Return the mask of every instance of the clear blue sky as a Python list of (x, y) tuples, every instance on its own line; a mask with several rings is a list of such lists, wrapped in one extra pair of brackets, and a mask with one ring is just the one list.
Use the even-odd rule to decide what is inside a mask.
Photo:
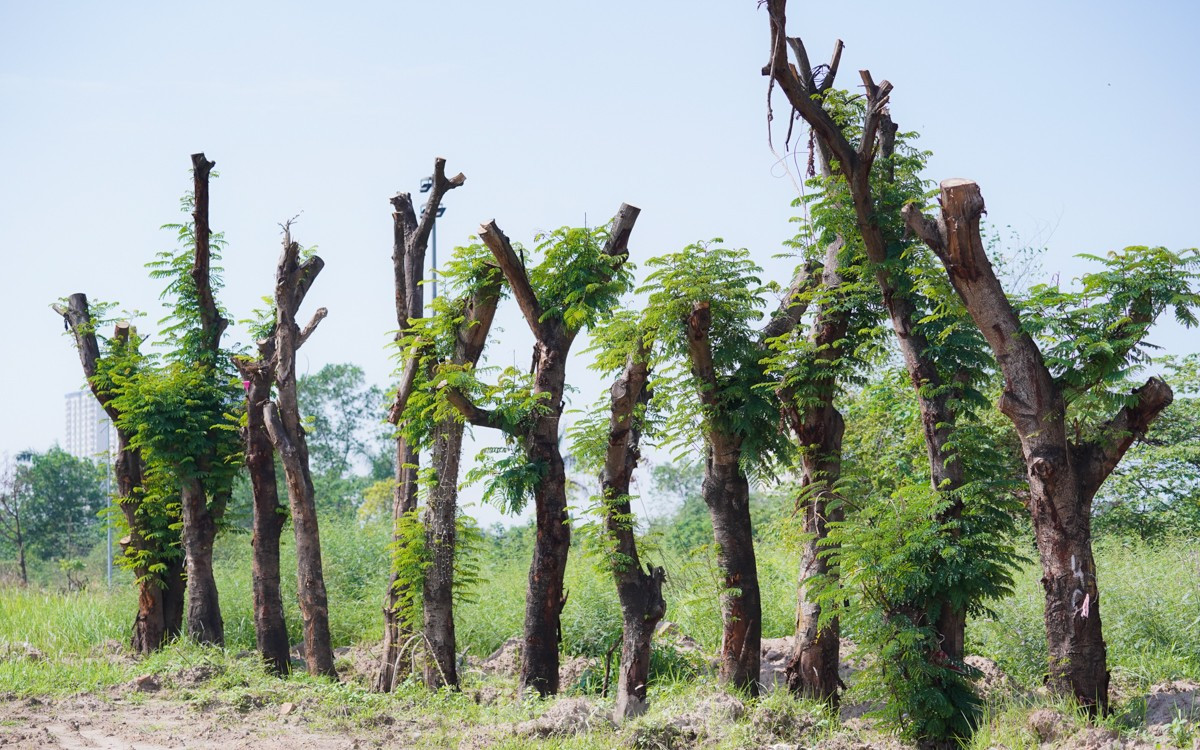
[[(304, 351), (303, 368), (354, 360), (381, 384), (391, 371), (384, 345), (393, 326), (388, 198), (399, 189), (414, 189), (439, 154), (469, 179), (449, 196), (438, 234), (443, 253), (493, 216), (514, 239), (528, 239), (536, 229), (604, 220), (625, 200), (644, 209), (632, 241), (635, 261), (716, 235), (752, 249), (770, 277), (786, 283), (787, 267), (771, 258), (789, 235), (793, 188), (767, 147), (765, 121), (767, 17), (754, 0), (711, 2), (141, 3), (37, 3), (0, 0), (0, 308), (4, 313), (0, 452), (47, 447), (63, 434), (63, 394), (82, 385), (77, 358), (49, 303), (76, 290), (158, 316), (157, 289), (141, 265), (173, 241), (158, 225), (178, 219), (178, 197), (188, 186), (189, 153), (204, 150), (222, 175), (213, 187), (213, 225), (227, 234), (225, 305), (241, 318), (271, 289), (279, 222), (303, 210), (297, 239), (319, 246), (328, 266), (309, 297), (331, 313)], [(1193, 90), (1200, 13), (1191, 3), (805, 3), (792, 1), (789, 30), (804, 37), (815, 60), (824, 60), (837, 36), (847, 43), (840, 83), (850, 86), (863, 66), (894, 83), (893, 117), (934, 152), (929, 178), (964, 176), (980, 181), (992, 221), (1050, 246), (1046, 267), (1068, 278), (1082, 268), (1071, 256), (1145, 243), (1180, 248), (1199, 244), (1193, 217), (1200, 160), (1193, 142), (1200, 99)], [(529, 337), (513, 310), (504, 314), (492, 361), (528, 361)], [(1167, 327), (1155, 339), (1172, 351), (1200, 350), (1197, 333)], [(580, 404), (590, 401), (602, 385), (576, 365)]]

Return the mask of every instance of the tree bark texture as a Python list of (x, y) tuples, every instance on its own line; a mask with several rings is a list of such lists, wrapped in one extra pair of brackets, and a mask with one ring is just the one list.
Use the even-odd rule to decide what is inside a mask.
[[(447, 420), (434, 427), (432, 458), (435, 481), (429, 493), (425, 519), (427, 548), (430, 558), (423, 585), (423, 631), (430, 658), (426, 660), (425, 679), (427, 686), (435, 689), (443, 685), (459, 686), (453, 604), (458, 485), (464, 425), (460, 420)], [(450, 365), (477, 365), (486, 344), (500, 297), (502, 276), (494, 273), (491, 283), (479, 289), (475, 295), (465, 301), (464, 318), (458, 329)]]
[(1136, 437), (1142, 434), (1174, 397), (1168, 385), (1155, 377), (1134, 392), (1137, 400), (1109, 420), (1095, 440), (1075, 444), (1068, 435), (1063, 392), (1045, 364), (1036, 342), (1023, 329), (989, 262), (978, 226), (985, 204), (976, 182), (952, 178), (941, 183), (941, 217), (936, 221), (925, 217), (914, 207), (905, 207), (906, 224), (939, 255), (952, 283), (994, 353), (1004, 378), (1004, 391), (997, 405), (1018, 430), (1030, 488), (1029, 503), (1042, 568), (1045, 597), (1044, 617), (1049, 654), (1049, 685), (1093, 710), (1107, 711), (1109, 682), (1090, 529), (1091, 507), (1094, 495)]
[(213, 542), (216, 534), (216, 522), (208, 508), (207, 495), (199, 479), (189, 478), (183, 480), (180, 491), (183, 524), (182, 533), (187, 575), (187, 634), (197, 642), (224, 645), (224, 633), (215, 578), (213, 574), (212, 563)]
[(304, 632), (304, 656), (309, 674), (335, 677), (328, 619), (328, 603), (324, 579), (314, 490), (310, 471), (307, 445), (297, 400), (295, 363), (297, 350), (326, 315), (326, 308), (319, 308), (310, 323), (301, 332), (295, 317), (307, 286), (324, 265), (317, 255), (301, 263), (299, 259), (299, 245), (292, 241), (288, 230), (277, 269), (275, 292), (276, 317), (275, 332), (275, 381), (277, 385), (277, 401), (266, 403), (264, 409), (268, 434), (283, 464), (293, 525), (297, 560), (298, 596)]
[[(558, 317), (546, 317), (522, 262), (507, 238), (494, 221), (480, 227), (479, 237), (492, 252), (535, 339), (533, 358), (534, 379), (533, 394), (548, 405), (521, 438), (527, 461), (542, 468), (542, 478), (534, 490), (536, 534), (527, 593), (519, 689), (533, 689), (543, 696), (557, 693), (559, 686), (559, 650), (561, 634), (561, 613), (566, 601), (564, 578), (570, 542), (567, 507), (565, 470), (558, 440), (565, 386), (566, 360), (575, 336)], [(616, 214), (604, 252), (623, 261), (628, 256), (628, 239), (641, 209), (623, 203)], [(473, 425), (501, 427), (493, 415), (460, 398), (455, 405)]]
[(273, 446), (266, 428), (265, 405), (270, 398), (273, 381), (273, 336), (259, 341), (260, 359), (255, 361), (234, 358), (246, 388), (247, 423), (243, 431), (245, 458), (253, 496), (252, 541), (252, 587), (256, 644), (264, 660), (276, 675), (286, 675), (290, 671), (289, 644), (282, 600), (280, 578), (280, 539), (287, 517), (286, 509), (279, 499)]
[[(719, 657), (719, 682), (757, 695), (761, 656), (761, 604), (749, 507), (749, 484), (741, 466), (741, 437), (710, 428), (705, 436), (706, 456), (702, 495), (710, 513), (717, 550), (717, 562), (723, 581), (723, 590), (720, 596), (723, 625), (723, 634)], [(686, 321), (687, 342), (692, 372), (698, 384), (698, 395), (704, 407), (713, 410), (721, 408), (716, 399), (717, 382), (709, 336), (711, 317), (710, 303), (696, 302)]]
[[(848, 319), (836, 300), (828, 296), (818, 307), (809, 338), (819, 359), (812, 364), (818, 375), (810, 386), (816, 391), (797, 401), (793, 388), (781, 388), (784, 416), (801, 448), (801, 483), (804, 494), (801, 509), (806, 540), (801, 551), (795, 642), (785, 673), (789, 689), (794, 694), (825, 700), (837, 705), (839, 688), (840, 624), (836, 617), (823, 628), (819, 626), (821, 607), (810, 592), (813, 577), (829, 577), (832, 573), (827, 558), (829, 547), (825, 542), (829, 523), (842, 520), (842, 510), (838, 507), (834, 486), (840, 476), (844, 422), (834, 403), (838, 383), (830, 358), (847, 335)], [(827, 248), (821, 282), (827, 295), (834, 295), (841, 285), (840, 258), (844, 243), (839, 240)], [(822, 158), (823, 172), (828, 170), (826, 159)]]
[[(187, 578), (187, 606), (186, 623), (188, 636), (202, 643), (224, 644), (224, 633), (215, 578), (212, 566), (212, 550), (227, 500), (220, 491), (206, 486), (200, 479), (188, 477), (180, 470), (182, 521), (182, 538)], [(220, 352), (220, 339), (229, 322), (220, 313), (211, 283), (211, 261), (209, 205), (209, 177), (215, 163), (206, 159), (203, 153), (192, 154), (194, 207), (193, 214), (195, 248), (191, 275), (197, 291), (205, 350), (197, 366), (209, 369), (213, 377), (219, 377), (216, 367)], [(199, 471), (224, 458), (213, 455), (196, 456), (195, 465)]]
[[(452, 177), (446, 177), (444, 157), (435, 159), (430, 196), (419, 217), (410, 193), (399, 193), (390, 200), (393, 206), (393, 251), (394, 299), (397, 324), (396, 340), (402, 339), (409, 331), (410, 321), (424, 316), (424, 288), (422, 283), (427, 249), (441, 201), (447, 192), (464, 184), (466, 179), (462, 172)], [(380, 669), (373, 688), (381, 692), (391, 692), (401, 667), (403, 641), (411, 637), (403, 623), (403, 614), (399, 610), (408, 582), (401, 581), (394, 570), (390, 573), (384, 608), (385, 627)], [(417, 508), (417, 492), (419, 453), (409, 444), (397, 430), (395, 484), (393, 492), (393, 542), (399, 542), (398, 531), (400, 519)], [(400, 400), (406, 389), (399, 387), (396, 401), (390, 410), (389, 421), (398, 427), (403, 410)], [(409, 376), (415, 375), (415, 355), (405, 366)]]
[(630, 501), (630, 484), (640, 458), (641, 413), (650, 397), (647, 353), (640, 341), (619, 378), (610, 389), (611, 408), (607, 449), (600, 477), (605, 513), (605, 525), (616, 559), (612, 566), (622, 613), (623, 626), (621, 654), (614, 719), (620, 722), (646, 712), (651, 652), (651, 640), (656, 627), (665, 614), (666, 606), (662, 591), (666, 573), (662, 567), (649, 566), (643, 571), (637, 547)]
[[(138, 653), (148, 654), (160, 648), (168, 637), (179, 634), (182, 596), (170, 597), (171, 592), (178, 593), (183, 583), (179, 564), (170, 560), (167, 574), (158, 575), (143, 565), (133, 570), (138, 589), (138, 608), (132, 629), (131, 648)], [(118, 444), (114, 462), (114, 473), (119, 506), (129, 529), (129, 535), (121, 540), (122, 547), (143, 550), (152, 548), (145, 534), (142, 518), (138, 515), (136, 493), (142, 486), (143, 465), (139, 451), (130, 445), (130, 435), (124, 430), (117, 428)], [(85, 377), (93, 394), (98, 400), (113, 423), (118, 424), (121, 416), (113, 404), (113, 395), (100, 390), (94, 381), (101, 355), (86, 295), (81, 292), (70, 296), (66, 305), (56, 305), (55, 309), (63, 318), (65, 324), (72, 332)], [(118, 341), (129, 342), (130, 326), (123, 322), (118, 324), (113, 338)]]

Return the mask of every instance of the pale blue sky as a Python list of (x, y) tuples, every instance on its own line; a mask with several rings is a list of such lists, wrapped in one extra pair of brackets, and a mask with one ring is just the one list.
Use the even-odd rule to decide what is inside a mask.
[[(76, 357), (48, 303), (76, 290), (157, 314), (157, 288), (141, 266), (173, 239), (156, 227), (178, 218), (177, 199), (188, 186), (188, 154), (203, 149), (222, 174), (213, 187), (212, 223), (227, 236), (225, 305), (242, 318), (271, 287), (280, 221), (303, 210), (297, 236), (319, 246), (329, 265), (309, 297), (331, 314), (305, 349), (303, 368), (341, 360), (361, 363), (375, 383), (386, 381), (390, 367), (384, 347), (392, 321), (389, 197), (399, 189), (414, 189), (439, 154), (468, 182), (450, 195), (438, 235), (443, 253), (492, 217), (516, 240), (543, 228), (604, 220), (625, 200), (644, 209), (631, 243), (635, 262), (713, 235), (752, 249), (770, 277), (786, 283), (787, 267), (771, 258), (790, 234), (792, 187), (767, 147), (765, 122), (767, 17), (754, 0), (713, 2), (171, 3), (37, 3), (0, 0), (0, 308), (4, 313), (0, 391), (6, 395), (0, 452), (46, 447), (63, 435), (63, 394), (82, 383)], [(840, 83), (853, 85), (862, 66), (894, 83), (893, 113), (902, 128), (922, 131), (922, 145), (934, 151), (929, 177), (965, 176), (980, 181), (992, 221), (1050, 245), (1046, 268), (1068, 277), (1081, 268), (1071, 255), (1145, 243), (1184, 248), (1199, 244), (1193, 218), (1200, 158), (1193, 142), (1200, 106), (1194, 90), (1200, 13), (1192, 3), (803, 3), (792, 0), (790, 32), (804, 36), (815, 61), (825, 59), (837, 36), (847, 43)], [(492, 360), (528, 362), (529, 335), (510, 309)], [(1197, 333), (1168, 328), (1155, 338), (1174, 351), (1197, 351)], [(577, 362), (578, 404), (590, 401), (602, 385)]]

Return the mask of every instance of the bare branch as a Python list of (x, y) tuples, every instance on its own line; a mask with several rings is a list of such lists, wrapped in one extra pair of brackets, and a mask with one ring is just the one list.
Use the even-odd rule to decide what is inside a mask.
[(614, 218), (611, 226), (608, 240), (605, 247), (604, 252), (611, 256), (628, 257), (628, 241), (634, 225), (640, 213), (640, 208), (623, 203)]
[[(820, 278), (821, 265), (810, 261), (799, 268), (786, 295), (781, 301), (779, 308), (772, 318), (759, 334), (758, 340), (760, 348), (765, 347), (767, 341), (785, 334), (797, 326), (807, 310), (811, 297), (806, 293), (815, 287)], [(837, 244), (840, 249), (842, 243), (839, 237)]]
[(229, 322), (220, 313), (211, 285), (211, 250), (210, 246), (211, 230), (209, 220), (209, 176), (216, 163), (206, 159), (202, 152), (191, 155), (194, 185), (193, 189), (194, 205), (193, 213), (195, 252), (191, 275), (199, 297), (202, 329), (206, 337), (206, 342), (211, 351), (216, 352), (219, 346), (219, 341)]
[(299, 349), (307, 341), (309, 337), (315, 330), (319, 324), (328, 314), (327, 308), (321, 307), (315, 312), (313, 317), (307, 326), (301, 331), (294, 348)]
[(709, 332), (711, 325), (711, 311), (709, 301), (695, 302), (693, 308), (686, 320), (686, 336), (693, 374), (700, 383), (699, 396), (702, 403), (709, 407), (716, 406), (716, 397), (717, 379), (713, 362)]
[(494, 219), (480, 227), (479, 237), (492, 252), (509, 285), (526, 321), (536, 338), (540, 341), (545, 338), (542, 322), (543, 310), (530, 283), (527, 271), (514, 250), (509, 239), (497, 225)]
[(1173, 392), (1169, 385), (1158, 378), (1151, 378), (1142, 386), (1132, 392), (1138, 397), (1135, 403), (1124, 407), (1101, 429), (1101, 436), (1096, 440), (1074, 448), (1084, 497), (1092, 498), (1134, 442), (1145, 434), (1152, 423), (1173, 400)]

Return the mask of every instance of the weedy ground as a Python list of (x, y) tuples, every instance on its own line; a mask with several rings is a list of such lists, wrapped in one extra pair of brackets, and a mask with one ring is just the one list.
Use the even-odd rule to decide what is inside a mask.
[[(599, 696), (604, 655), (619, 631), (620, 621), (611, 580), (584, 549), (574, 551), (568, 577), (570, 596), (564, 616), (564, 645), (569, 657), (592, 659), (559, 699), (544, 701), (516, 695), (514, 677), (481, 669), (482, 658), (520, 631), (529, 548), (520, 534), (494, 541), (482, 551), (485, 579), (459, 609), (459, 638), (467, 660), (462, 691), (429, 692), (412, 680), (386, 696), (369, 691), (381, 626), (380, 606), (386, 568), (386, 531), (344, 523), (322, 527), (339, 682), (296, 674), (282, 680), (268, 674), (254, 655), (247, 538), (231, 534), (220, 545), (217, 569), (229, 645), (222, 650), (179, 640), (148, 659), (136, 659), (124, 648), (135, 600), (129, 582), (68, 594), (49, 589), (0, 588), (0, 747), (159, 748), (543, 747), (582, 748), (868, 748), (905, 746), (881, 730), (855, 705), (853, 683), (840, 715), (777, 691), (755, 700), (718, 691), (703, 659), (665, 643), (656, 651), (649, 714), (617, 728), (609, 720), (613, 699)], [(1098, 546), (1102, 606), (1115, 694), (1113, 715), (1094, 721), (1040, 689), (1045, 654), (1041, 639), (1041, 598), (1036, 565), (1022, 570), (1014, 594), (996, 605), (992, 615), (971, 621), (968, 650), (988, 659), (983, 687), (987, 711), (968, 748), (1200, 748), (1200, 549), (1193, 543), (1147, 544), (1107, 539)], [(673, 572), (667, 617), (711, 654), (719, 642), (719, 612), (707, 554), (672, 553), (664, 544), (657, 553)], [(759, 553), (764, 589), (764, 636), (787, 636), (794, 606), (794, 567), (786, 549), (765, 540)], [(298, 642), (298, 615), (287, 612)]]

